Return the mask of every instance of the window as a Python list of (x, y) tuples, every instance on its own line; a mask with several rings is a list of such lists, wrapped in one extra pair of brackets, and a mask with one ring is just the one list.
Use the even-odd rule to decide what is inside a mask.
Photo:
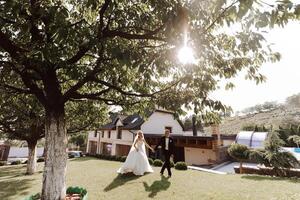
[(108, 134), (108, 138), (112, 137), (111, 136), (111, 131), (109, 129)]
[(95, 130), (94, 135), (94, 137), (97, 137), (97, 130)]
[(170, 131), (170, 133), (172, 133), (172, 127), (168, 126), (167, 126), (164, 128)]
[(104, 138), (104, 131), (102, 131), (102, 138)]
[(134, 118), (131, 122), (132, 123), (136, 122), (138, 119), (138, 117)]
[(118, 129), (117, 135), (117, 139), (122, 139), (122, 129)]

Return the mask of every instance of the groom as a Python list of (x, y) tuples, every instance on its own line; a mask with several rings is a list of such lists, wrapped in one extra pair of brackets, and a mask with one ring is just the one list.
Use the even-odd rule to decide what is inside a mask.
[(174, 144), (173, 140), (170, 136), (170, 130), (166, 129), (165, 130), (165, 135), (162, 137), (161, 138), (159, 142), (155, 148), (156, 151), (160, 145), (161, 146), (163, 154), (164, 154), (165, 160), (160, 172), (162, 176), (166, 167), (167, 168), (168, 174), (170, 178), (172, 174), (171, 172), (170, 159), (171, 155), (174, 155)]

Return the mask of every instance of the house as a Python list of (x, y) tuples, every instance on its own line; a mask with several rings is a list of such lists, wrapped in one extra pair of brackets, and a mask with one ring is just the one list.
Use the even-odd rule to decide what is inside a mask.
[[(87, 145), (87, 153), (92, 154), (104, 154), (122, 156), (127, 155), (130, 149), (136, 133), (139, 130), (143, 131), (145, 138), (149, 145), (155, 147), (163, 133), (165, 129), (169, 129), (175, 142), (175, 155), (174, 157), (175, 161), (184, 161), (191, 165), (205, 165), (218, 163), (227, 159), (227, 147), (223, 145), (226, 141), (234, 141), (236, 138), (225, 138), (219, 133), (217, 127), (214, 134), (210, 135), (201, 135), (193, 136), (191, 132), (185, 130), (181, 122), (174, 118), (174, 112), (158, 109), (148, 114), (145, 120), (137, 114), (127, 116), (115, 114), (111, 116), (111, 121), (107, 124), (95, 131), (90, 131), (89, 133)], [(155, 158), (161, 158), (161, 152), (154, 153), (148, 152), (149, 156)]]

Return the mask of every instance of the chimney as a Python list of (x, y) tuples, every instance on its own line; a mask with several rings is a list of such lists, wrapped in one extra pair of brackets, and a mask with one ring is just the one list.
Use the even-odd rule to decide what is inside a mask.
[(212, 124), (211, 126), (212, 136), (216, 136), (217, 138), (217, 146), (221, 146), (222, 144), (220, 132), (219, 128), (219, 124)]

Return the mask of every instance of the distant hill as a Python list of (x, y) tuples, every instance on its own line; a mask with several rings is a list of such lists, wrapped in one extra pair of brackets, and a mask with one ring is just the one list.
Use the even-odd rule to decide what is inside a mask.
[[(263, 125), (267, 127), (273, 126), (273, 130), (277, 129), (279, 125), (284, 125), (300, 123), (300, 108), (292, 107), (281, 106), (281, 107), (272, 110), (266, 111), (262, 111), (258, 113), (248, 114), (241, 116), (237, 116), (233, 117), (225, 118), (220, 125), (220, 133), (223, 134), (231, 135), (232, 134), (236, 134), (240, 131), (241, 131), (244, 126), (249, 125), (257, 125), (261, 126)], [(206, 133), (211, 133), (211, 132), (210, 128), (206, 127), (204, 129)]]

